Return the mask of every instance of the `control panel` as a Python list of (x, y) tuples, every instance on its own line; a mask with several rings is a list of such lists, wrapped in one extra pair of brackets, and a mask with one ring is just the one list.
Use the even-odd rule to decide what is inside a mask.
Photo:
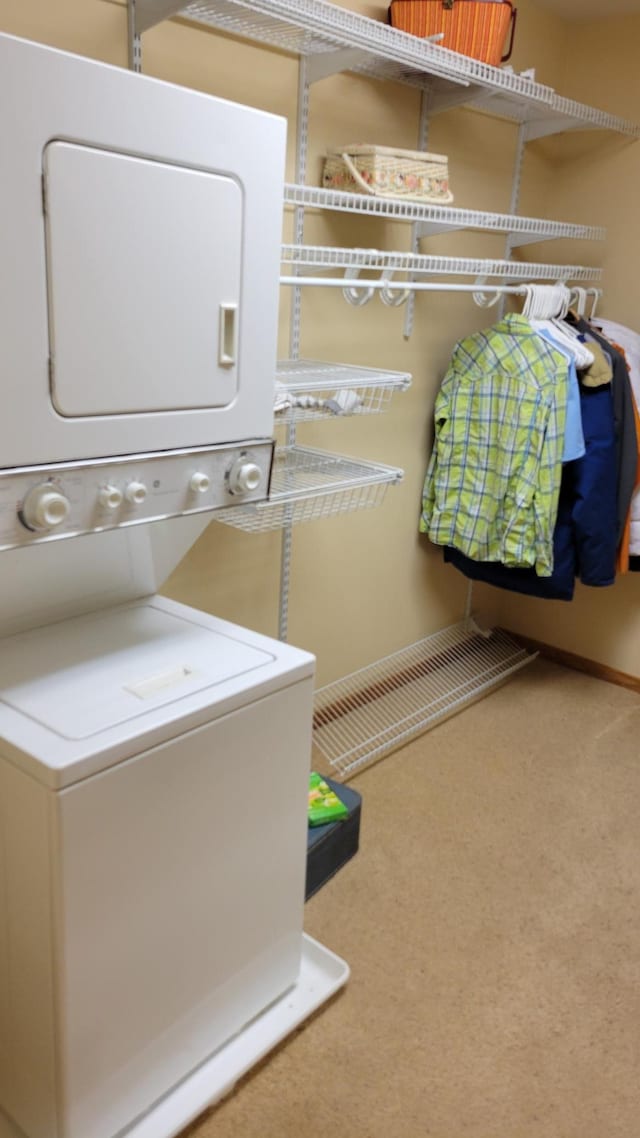
[(205, 512), (265, 499), (268, 494), (273, 451), (272, 440), (142, 455), (112, 459), (0, 470), (0, 550), (189, 514)]

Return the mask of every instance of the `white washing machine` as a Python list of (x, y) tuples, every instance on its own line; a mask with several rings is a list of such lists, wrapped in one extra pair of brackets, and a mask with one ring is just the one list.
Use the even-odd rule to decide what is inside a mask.
[(299, 651), (158, 597), (8, 637), (0, 644), (0, 910), (0, 1102), (29, 1138), (108, 1138), (124, 1132), (279, 997), (300, 981), (306, 835), (306, 799), (314, 659)]
[(157, 596), (161, 584), (209, 521), (211, 511), (268, 494), (285, 130), (278, 118), (0, 35), (0, 174), (6, 206), (0, 217), (0, 987), (0, 1138), (169, 1138), (229, 1089), (246, 1070), (347, 980), (347, 966), (303, 933), (307, 793), (314, 661), (308, 654)]

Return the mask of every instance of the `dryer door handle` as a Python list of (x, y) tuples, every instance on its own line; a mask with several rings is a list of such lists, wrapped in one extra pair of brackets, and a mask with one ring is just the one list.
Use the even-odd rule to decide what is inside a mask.
[(218, 361), (220, 366), (225, 367), (234, 366), (236, 362), (237, 322), (238, 304), (234, 302), (220, 304), (219, 315), (219, 342)]

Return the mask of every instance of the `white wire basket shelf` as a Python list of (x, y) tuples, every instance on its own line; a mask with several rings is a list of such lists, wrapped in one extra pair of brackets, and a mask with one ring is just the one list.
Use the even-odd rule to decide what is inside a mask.
[[(597, 281), (602, 278), (602, 269), (593, 267), (488, 259), (450, 257), (400, 252), (385, 252), (374, 249), (359, 249), (291, 244), (282, 246), (282, 262), (295, 268), (318, 271), (339, 270), (368, 270), (379, 273), (404, 272), (414, 279), (423, 276), (469, 276), (479, 278), (496, 278), (517, 281), (550, 280), (568, 282)], [(349, 281), (339, 281), (342, 286)]]
[(405, 473), (400, 469), (314, 449), (294, 445), (276, 448), (268, 500), (220, 510), (215, 516), (216, 521), (253, 533), (267, 532), (352, 511), (377, 507), (383, 502), (388, 487), (402, 481)]
[(411, 384), (410, 374), (321, 361), (297, 359), (279, 361), (276, 370), (277, 389), (275, 422), (281, 424), (381, 413), (387, 410), (394, 393), (405, 391)]
[(346, 778), (432, 727), (500, 684), (536, 657), (500, 629), (485, 635), (472, 621), (464, 621), (433, 635), (318, 690), (315, 695), (313, 742), (335, 773)]
[(635, 137), (640, 134), (640, 126), (621, 118), (557, 95), (553, 89), (511, 72), (459, 54), (332, 3), (321, 0), (195, 0), (189, 4), (175, 0), (135, 0), (135, 30), (138, 35), (163, 20), (178, 14), (188, 19), (263, 44), (306, 57), (310, 82), (339, 71), (352, 71), (383, 79), (389, 79), (430, 90), (430, 113), (436, 113), (454, 105), (476, 106), (494, 115), (526, 123), (529, 139), (570, 129), (585, 128), (610, 130)]
[(369, 195), (290, 183), (285, 185), (285, 204), (341, 212), (353, 213), (419, 224), (419, 235), (424, 237), (457, 230), (473, 230), (514, 235), (511, 244), (514, 249), (526, 244), (556, 239), (572, 239), (602, 241), (607, 236), (604, 228), (505, 214), (484, 212), (448, 206)]

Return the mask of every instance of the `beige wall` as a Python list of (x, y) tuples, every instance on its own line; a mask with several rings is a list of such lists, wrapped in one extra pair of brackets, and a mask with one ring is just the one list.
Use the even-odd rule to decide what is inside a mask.
[[(463, 611), (467, 585), (417, 533), (421, 486), (429, 450), (433, 398), (455, 339), (488, 322), (468, 297), (422, 296), (417, 302), (415, 334), (408, 343), (402, 337), (403, 311), (385, 308), (377, 298), (363, 310), (347, 306), (339, 293), (310, 289), (304, 295), (302, 350), (308, 356), (407, 370), (414, 376), (411, 391), (397, 398), (389, 414), (374, 419), (318, 425), (299, 431), (303, 442), (404, 467), (405, 483), (389, 491), (383, 507), (299, 527), (294, 532), (290, 609), (290, 640), (318, 653), (320, 682), (335, 678), (458, 619)], [(175, 20), (146, 33), (143, 48), (144, 72), (287, 115), (290, 121), (289, 176), (293, 177), (297, 64), (291, 57), (238, 42)], [(272, 634), (277, 630), (280, 533), (252, 537), (214, 522), (166, 585), (169, 595)], [(413, 89), (338, 75), (315, 85), (311, 98), (309, 181), (318, 180), (326, 146), (357, 139), (410, 147), (415, 145), (420, 101)], [(535, 143), (527, 154), (522, 211), (596, 223), (613, 221), (608, 258), (623, 258), (624, 226), (615, 224), (617, 180), (603, 174), (600, 153), (592, 140), (579, 142), (574, 166), (566, 158), (568, 152), (551, 143)], [(516, 128), (475, 113), (457, 111), (434, 120), (428, 145), (449, 154), (456, 203), (471, 208), (508, 209)], [(126, 18), (123, 4), (109, 0), (0, 0), (0, 29), (122, 65), (126, 63)], [(537, 11), (532, 0), (521, 0), (515, 69), (536, 65), (538, 79), (587, 101), (640, 118), (640, 109), (628, 105), (612, 63), (610, 90), (590, 31), (580, 31), (580, 43), (591, 64), (581, 73), (583, 54), (567, 52), (568, 30), (555, 16)], [(567, 646), (640, 672), (640, 659), (630, 668), (623, 632), (607, 637), (611, 624), (602, 605), (623, 613), (636, 585), (633, 580), (616, 589), (614, 599), (580, 599), (572, 622), (564, 616)], [(409, 228), (329, 214), (308, 217), (307, 241), (402, 249), (409, 247)], [(541, 632), (541, 616), (523, 603), (486, 588), (475, 593), (483, 615)], [(459, 234), (423, 242), (424, 251), (502, 256), (504, 240), (488, 235)], [(383, 17), (387, 0), (345, 0), (345, 6), (370, 16)], [(629, 146), (604, 139), (605, 153), (625, 172), (629, 170)], [(280, 351), (287, 354), (288, 294), (283, 290)], [(560, 247), (551, 245), (532, 250), (546, 259), (561, 259)], [(632, 305), (617, 301), (610, 313), (632, 320)], [(548, 605), (546, 638), (557, 640), (555, 619)], [(588, 254), (575, 244), (561, 254), (575, 261)], [(574, 170), (584, 169), (593, 179), (575, 184)], [(590, 631), (579, 647), (576, 628), (587, 625)], [(631, 191), (625, 197), (631, 221)]]

